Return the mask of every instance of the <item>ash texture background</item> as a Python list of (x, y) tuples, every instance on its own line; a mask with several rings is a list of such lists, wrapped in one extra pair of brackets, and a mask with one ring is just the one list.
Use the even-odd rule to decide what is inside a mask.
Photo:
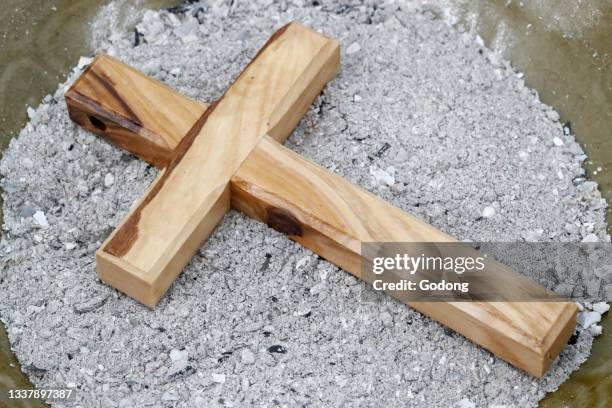
[[(62, 94), (79, 72), (78, 68), (70, 80), (30, 113), (32, 119), (6, 151), (0, 167), (4, 191), (5, 235), (0, 246), (0, 317), (6, 323), (13, 348), (33, 382), (39, 386), (78, 386), (76, 406), (341, 406), (535, 406), (547, 391), (554, 390), (588, 356), (594, 331), (582, 330), (542, 380), (534, 379), (422, 315), (384, 296), (364, 303), (366, 285), (264, 225), (231, 211), (153, 312), (96, 280), (94, 252), (156, 176), (156, 170), (70, 123)], [(313, 105), (286, 145), (459, 239), (479, 241), (606, 241), (603, 201), (595, 183), (586, 180), (581, 165), (585, 155), (550, 107), (543, 105), (509, 64), (477, 43), (472, 35), (449, 28), (428, 6), (386, 4), (340, 5), (329, 2), (198, 3), (170, 12), (147, 12), (136, 28), (142, 34), (136, 47), (134, 33), (113, 31), (111, 23), (117, 12), (111, 3), (93, 26), (96, 46), (191, 97), (208, 102), (219, 97), (276, 28), (294, 19), (342, 42), (342, 70)], [(576, 270), (574, 278), (590, 283), (592, 300), (600, 300), (612, 293), (612, 277)]]

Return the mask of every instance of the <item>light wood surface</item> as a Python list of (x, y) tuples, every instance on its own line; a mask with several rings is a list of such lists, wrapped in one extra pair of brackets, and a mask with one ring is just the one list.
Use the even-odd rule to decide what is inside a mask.
[[(229, 205), (228, 183), (232, 175), (266, 133), (271, 132), (279, 140), (286, 138), (314, 98), (339, 68), (339, 44), (293, 22), (277, 31), (220, 99), (209, 107), (174, 150), (170, 161), (141, 200), (98, 251), (98, 273), (101, 279), (142, 302), (153, 307), (223, 216)], [(132, 284), (129, 275), (134, 275), (134, 282), (145, 281), (146, 285)], [(106, 265), (115, 263), (112, 268)]]
[[(97, 267), (102, 279), (152, 308), (192, 255), (212, 230), (230, 205), (282, 232), (354, 275), (368, 279), (361, 274), (361, 244), (365, 242), (453, 242), (453, 238), (311, 162), (275, 142), (286, 138), (310, 103), (338, 68), (338, 44), (293, 24), (276, 34), (230, 89), (218, 105), (214, 105), (203, 115), (207, 105), (190, 100), (109, 57), (99, 57), (65, 96), (69, 105), (84, 98), (88, 103), (71, 107), (71, 117), (88, 129), (93, 128), (88, 118), (94, 113), (105, 121), (106, 131), (96, 132), (159, 167), (166, 167), (126, 219), (97, 252)], [(416, 309), (453, 329), (514, 365), (540, 377), (565, 345), (575, 326), (576, 305), (565, 302), (406, 302)], [(115, 100), (116, 95), (130, 95), (135, 92), (148, 101), (145, 114), (141, 114), (136, 128), (124, 106)], [(105, 86), (94, 87), (100, 80), (90, 77), (93, 71), (104, 72)], [(503, 284), (513, 284), (515, 275), (500, 275)], [(295, 61), (287, 67), (277, 67), (273, 60)], [(283, 79), (271, 86), (266, 83), (272, 76)], [(264, 97), (254, 90), (274, 90)], [(155, 149), (143, 149), (153, 139)], [(182, 139), (188, 140), (175, 152), (175, 148)], [(172, 105), (167, 104), (168, 92), (172, 93)], [(304, 35), (311, 40), (304, 42), (297, 40)]]
[(69, 114), (72, 120), (87, 129), (106, 138), (113, 143), (157, 167), (163, 167), (168, 163), (175, 148), (208, 106), (185, 97), (162, 84), (107, 55), (103, 54), (97, 56), (65, 94)]
[[(371, 283), (372, 274), (363, 276), (361, 266), (365, 260), (361, 254), (362, 244), (370, 242), (455, 242), (453, 238), (299, 155), (269, 138), (264, 138), (231, 179), (231, 205), (235, 208), (279, 231), (354, 275)], [(389, 292), (389, 294), (456, 331), (516, 366), (536, 376), (542, 376), (573, 332), (577, 311), (575, 304), (566, 302), (411, 302), (403, 298), (408, 292)], [(488, 277), (515, 292), (532, 289), (535, 285), (517, 273), (499, 265), (499, 269), (486, 269), (496, 275)]]

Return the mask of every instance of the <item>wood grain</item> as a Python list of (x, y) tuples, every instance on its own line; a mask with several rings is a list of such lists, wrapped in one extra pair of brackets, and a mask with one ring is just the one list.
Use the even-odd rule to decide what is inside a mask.
[(168, 164), (175, 148), (208, 106), (185, 97), (162, 84), (107, 55), (102, 54), (97, 56), (65, 94), (69, 115), (74, 122), (95, 133), (153, 165), (160, 168)]
[[(99, 250), (98, 274), (100, 278), (149, 306), (154, 305), (222, 217), (229, 206), (229, 179), (266, 133), (272, 132), (277, 139), (285, 140), (307, 107), (339, 68), (339, 43), (292, 22), (275, 33), (218, 102), (211, 104), (176, 147), (170, 161), (141, 200)], [(134, 281), (144, 280), (149, 286), (133, 285), (123, 276), (119, 281), (116, 270), (125, 275), (135, 275)], [(112, 268), (106, 267), (109, 263), (115, 264)]]
[[(370, 276), (363, 276), (361, 266), (364, 260), (361, 254), (363, 242), (455, 242), (453, 238), (299, 155), (266, 136), (231, 179), (231, 206), (281, 232), (352, 274), (371, 283)], [(397, 291), (392, 294), (400, 300), (458, 332), (516, 366), (536, 376), (542, 376), (573, 333), (577, 308), (571, 302), (408, 302)], [(497, 279), (500, 285), (515, 286), (518, 291), (527, 290), (530, 286), (527, 279), (503, 266), (492, 279)]]
[[(271, 97), (278, 102), (255, 100), (259, 107), (244, 108), (239, 117), (245, 125), (252, 121), (257, 130), (244, 135), (234, 127), (226, 130), (234, 137), (250, 145), (250, 149), (226, 144), (219, 136), (220, 123), (213, 131), (205, 126), (212, 115), (221, 117), (215, 105), (203, 116), (206, 106), (175, 93), (159, 83), (108, 57), (99, 57), (66, 95), (72, 119), (159, 167), (167, 167), (137, 204), (138, 211), (133, 211), (97, 253), (98, 271), (103, 279), (152, 308), (205, 237), (210, 233), (230, 205), (282, 232), (354, 275), (361, 277), (361, 243), (375, 241), (452, 242), (454, 239), (274, 142), (284, 140), (323, 85), (337, 70), (337, 44), (322, 40), (326, 45), (311, 53), (313, 61), (329, 61), (290, 77), (293, 81), (284, 93), (276, 87)], [(465, 302), (441, 303), (409, 302), (411, 306), (460, 333), (514, 365), (540, 377), (565, 345), (575, 326), (576, 305), (564, 302)], [(218, 190), (167, 190), (176, 183), (185, 182), (191, 187), (194, 183), (219, 186)], [(201, 172), (211, 168), (197, 165), (198, 161), (233, 167), (234, 171), (212, 173), (214, 177)], [(89, 119), (93, 113), (104, 121), (105, 131), (93, 127)], [(235, 101), (222, 108), (226, 112), (242, 103), (235, 100), (238, 96), (229, 92), (227, 98)], [(160, 223), (175, 224), (183, 226), (159, 233)], [(257, 68), (265, 48), (241, 76), (243, 81), (251, 66)], [(499, 276), (507, 284), (513, 285), (513, 274)], [(251, 84), (242, 84), (239, 77), (235, 84), (241, 92)], [(101, 71), (105, 86), (91, 73)], [(127, 230), (132, 236), (118, 239), (116, 235)], [(244, 161), (225, 158), (234, 154), (242, 155)], [(187, 139), (177, 153), (173, 151), (182, 139)], [(142, 100), (147, 100), (146, 113), (140, 111)], [(175, 173), (166, 187), (167, 172)], [(168, 92), (172, 93), (172, 105), (167, 104)], [(193, 156), (187, 154), (192, 147), (197, 147)], [(132, 94), (140, 95), (127, 104)], [(180, 164), (189, 157), (189, 165)], [(284, 35), (281, 31), (271, 41)], [(262, 123), (267, 114), (269, 123)], [(292, 44), (289, 38), (283, 44)]]

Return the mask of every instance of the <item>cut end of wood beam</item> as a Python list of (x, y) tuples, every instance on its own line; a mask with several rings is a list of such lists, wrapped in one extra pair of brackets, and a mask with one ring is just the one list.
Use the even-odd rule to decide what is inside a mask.
[(564, 308), (558, 313), (556, 322), (550, 329), (544, 341), (543, 356), (542, 366), (538, 369), (530, 373), (540, 378), (544, 376), (553, 362), (564, 348), (575, 331), (578, 309), (577, 305), (572, 302), (557, 303)]
[(160, 297), (155, 295), (156, 289), (155, 284), (148, 279), (145, 272), (124, 261), (120, 258), (110, 254), (101, 249), (96, 252), (96, 263), (97, 273), (100, 280), (110, 285), (121, 292), (147, 306), (153, 309), (158, 302)]
[(270, 114), (267, 135), (282, 143), (293, 131), (316, 98), (322, 91), (326, 84), (333, 79), (340, 69), (340, 45), (338, 41), (329, 39), (318, 33), (292, 22), (292, 29), (305, 31), (314, 37), (319, 38), (323, 45), (302, 74), (296, 81), (295, 86), (290, 89), (278, 103), (276, 107)]
[[(206, 105), (186, 98), (162, 84), (107, 55), (103, 54), (97, 56), (65, 94), (65, 98), (70, 118), (79, 125), (105, 138), (158, 168), (164, 167), (169, 161), (173, 150), (181, 139), (206, 109)], [(171, 105), (173, 109), (164, 109)]]
[(440, 322), (513, 365), (538, 378), (543, 377), (573, 334), (576, 323), (577, 307), (573, 302), (461, 302), (449, 303), (431, 302), (409, 302), (410, 306)]
[[(167, 291), (189, 261), (193, 255), (210, 235), (229, 209), (230, 201), (230, 189), (227, 185), (216, 200), (202, 207), (202, 216), (188, 220), (181, 230), (181, 234), (169, 243), (164, 240), (150, 241), (139, 251), (126, 254), (121, 247), (114, 246), (116, 235), (126, 223), (133, 219), (128, 217), (123, 222), (108, 238), (96, 253), (96, 267), (99, 278), (103, 281), (136, 300), (154, 309), (160, 299)], [(148, 192), (158, 183), (162, 174), (150, 188)], [(148, 225), (140, 225), (146, 229)], [(168, 220), (173, 217), (168, 214)]]

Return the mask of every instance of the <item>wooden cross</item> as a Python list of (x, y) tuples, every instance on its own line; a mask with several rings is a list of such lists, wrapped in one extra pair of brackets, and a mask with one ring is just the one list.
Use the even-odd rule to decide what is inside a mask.
[[(361, 277), (361, 244), (367, 242), (454, 242), (453, 238), (282, 146), (314, 99), (339, 70), (339, 43), (295, 23), (289, 23), (274, 34), (219, 100), (208, 106), (185, 97), (131, 68), (105, 55), (99, 55), (65, 94), (70, 116), (73, 121), (161, 169), (158, 177), (126, 217), (96, 253), (97, 273), (101, 279), (126, 294), (152, 308), (231, 207), (265, 223), (357, 277)], [(406, 302), (412, 307), (451, 328), (514, 365), (536, 376), (542, 376), (573, 333), (576, 319), (576, 305), (567, 302)]]

